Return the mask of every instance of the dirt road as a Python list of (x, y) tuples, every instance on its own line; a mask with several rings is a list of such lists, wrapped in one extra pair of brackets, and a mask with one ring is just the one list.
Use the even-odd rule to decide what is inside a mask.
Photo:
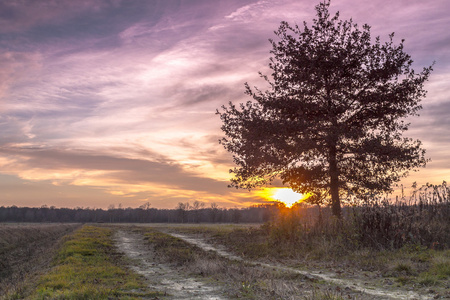
[(189, 277), (185, 274), (171, 266), (156, 262), (154, 253), (150, 247), (145, 242), (142, 234), (122, 230), (118, 230), (115, 235), (115, 239), (118, 249), (122, 252), (129, 258), (132, 269), (137, 273), (144, 276), (147, 280), (151, 289), (165, 293), (164, 299), (190, 299), (217, 300), (228, 299), (223, 296), (223, 291), (221, 287), (217, 285), (208, 284), (196, 278)]

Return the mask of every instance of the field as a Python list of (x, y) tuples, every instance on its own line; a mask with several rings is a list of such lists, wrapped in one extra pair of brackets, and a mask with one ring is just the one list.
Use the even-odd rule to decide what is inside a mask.
[(8, 294), (15, 295), (19, 295), (25, 291), (24, 282), (32, 282), (48, 269), (56, 250), (60, 245), (61, 238), (79, 228), (80, 224), (60, 224), (56, 225), (40, 224), (0, 224), (0, 296)]
[(308, 245), (300, 245), (304, 240), (291, 240), (289, 235), (281, 236), (288, 229), (275, 222), (263, 225), (229, 225), (211, 224), (189, 225), (145, 224), (39, 225), (0, 225), (0, 260), (2, 264), (0, 282), (0, 299), (306, 299), (450, 299), (450, 251), (446, 249), (436, 249), (408, 243), (399, 248), (379, 249), (368, 247), (344, 247), (337, 234), (334, 240), (322, 238)]

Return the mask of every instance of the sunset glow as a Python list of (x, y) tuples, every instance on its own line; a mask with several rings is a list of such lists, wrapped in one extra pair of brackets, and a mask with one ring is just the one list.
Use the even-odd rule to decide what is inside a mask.
[(288, 188), (270, 188), (268, 189), (264, 189), (264, 195), (265, 193), (267, 199), (271, 201), (278, 201), (284, 203), (287, 207), (291, 207), (296, 203), (300, 202), (306, 199), (308, 197), (300, 193), (294, 192), (292, 189)]
[[(0, 1), (2, 5), (0, 24), (0, 185), (1, 192), (0, 206), (42, 206), (107, 208), (110, 204), (137, 207), (149, 201), (154, 208), (174, 208), (180, 202), (216, 203), (221, 207), (242, 207), (279, 200), (289, 206), (303, 197), (286, 188), (274, 188), (267, 192), (229, 189), (230, 170), (235, 166), (232, 156), (217, 142), (223, 135), (220, 118), (215, 114), (216, 109), (231, 101), (236, 104), (251, 100), (245, 93), (244, 83), (266, 89), (258, 71), (270, 76), (270, 39), (283, 20), (293, 24), (311, 23), (316, 13), (314, 8), (321, 0), (259, 1), (255, 0), (179, 1), (172, 0), (154, 1), (61, 0), (57, 1)], [(366, 1), (334, 0), (329, 8), (332, 14), (339, 10), (342, 19), (352, 19), (361, 26), (366, 23), (371, 26), (371, 32), (385, 42), (391, 32), (395, 32), (394, 44), (405, 38), (405, 50), (413, 58), (417, 71), (435, 61), (435, 70), (425, 88), (428, 92), (418, 119), (412, 117), (408, 137), (421, 140), (431, 161), (425, 169), (413, 173), (401, 183), (408, 187), (414, 182), (438, 184), (449, 179), (450, 170), (448, 133), (450, 109), (450, 69), (448, 0), (422, 1), (394, 1), (378, 0)]]

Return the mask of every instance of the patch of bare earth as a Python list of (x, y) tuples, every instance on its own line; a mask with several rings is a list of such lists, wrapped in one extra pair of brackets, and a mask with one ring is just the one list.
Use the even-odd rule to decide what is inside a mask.
[(222, 245), (213, 244), (198, 236), (189, 235), (171, 232), (166, 233), (183, 240), (200, 248), (206, 251), (214, 251), (219, 255), (230, 260), (241, 261), (251, 265), (264, 267), (270, 269), (295, 274), (299, 274), (308, 278), (316, 279), (329, 285), (334, 285), (338, 291), (342, 291), (347, 295), (349, 299), (418, 299), (433, 299), (433, 297), (426, 295), (420, 295), (414, 291), (396, 290), (392, 287), (388, 288), (379, 287), (376, 282), (372, 282), (367, 278), (360, 277), (354, 274), (348, 277), (342, 274), (320, 271), (307, 271), (279, 264), (254, 261), (247, 260), (234, 254), (227, 252), (225, 247)]
[(72, 232), (81, 225), (77, 224), (38, 224), (19, 223), (15, 224), (0, 224), (0, 299), (8, 298), (10, 294), (15, 294), (17, 298), (23, 298), (28, 289), (39, 276), (47, 271), (62, 237)]
[(191, 277), (170, 265), (161, 263), (156, 259), (155, 254), (151, 247), (146, 243), (142, 234), (125, 230), (117, 230), (115, 236), (115, 240), (117, 247), (129, 260), (131, 269), (137, 273), (145, 277), (151, 289), (165, 293), (164, 299), (196, 299), (215, 300), (228, 299), (223, 296), (223, 291), (220, 286), (214, 285), (204, 282), (200, 279)]

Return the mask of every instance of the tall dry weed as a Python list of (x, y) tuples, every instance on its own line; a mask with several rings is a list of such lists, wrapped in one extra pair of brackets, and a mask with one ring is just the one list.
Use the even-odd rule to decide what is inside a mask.
[(351, 251), (366, 247), (376, 249), (398, 249), (408, 245), (415, 245), (435, 249), (448, 249), (450, 245), (450, 190), (445, 181), (440, 185), (432, 185), (428, 184), (417, 189), (416, 185), (409, 199), (402, 197), (392, 200), (374, 197), (360, 205), (348, 206), (344, 207), (342, 220), (333, 217), (329, 208), (311, 207), (300, 205), (291, 209), (280, 207), (278, 213), (265, 227), (273, 244), (281, 244), (285, 247), (294, 246), (291, 248), (302, 249), (314, 246), (317, 250), (318, 243), (328, 248), (331, 242), (335, 251)]

